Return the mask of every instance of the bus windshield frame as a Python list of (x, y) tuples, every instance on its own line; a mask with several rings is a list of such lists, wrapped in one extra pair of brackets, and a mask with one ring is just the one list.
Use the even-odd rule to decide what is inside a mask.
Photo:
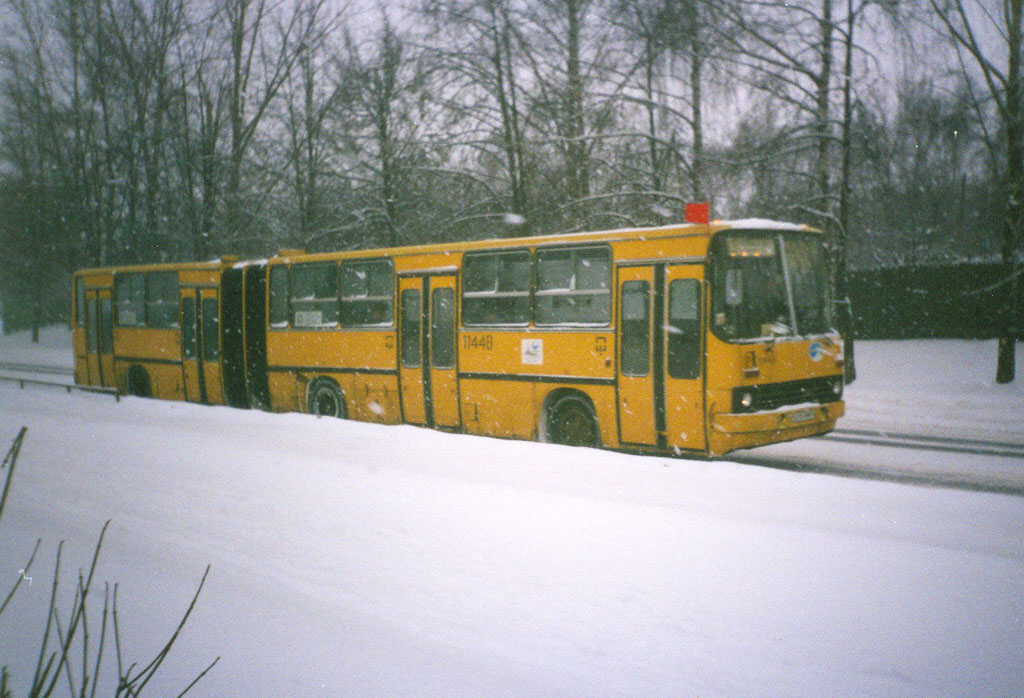
[(728, 342), (747, 343), (826, 335), (836, 332), (832, 310), (827, 257), (822, 235), (811, 231), (737, 229), (720, 232), (712, 241), (710, 252), (711, 304), (711, 330), (718, 338)]

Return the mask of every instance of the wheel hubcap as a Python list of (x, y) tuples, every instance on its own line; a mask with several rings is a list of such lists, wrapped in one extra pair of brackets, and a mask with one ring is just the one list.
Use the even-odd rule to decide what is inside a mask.
[(566, 445), (579, 446), (588, 446), (594, 444), (594, 432), (592, 423), (588, 416), (582, 412), (580, 408), (573, 406), (560, 411), (555, 421), (556, 431), (556, 442)]
[(321, 390), (317, 396), (315, 402), (316, 414), (324, 416), (338, 416), (338, 406), (337, 401), (333, 394), (328, 390)]

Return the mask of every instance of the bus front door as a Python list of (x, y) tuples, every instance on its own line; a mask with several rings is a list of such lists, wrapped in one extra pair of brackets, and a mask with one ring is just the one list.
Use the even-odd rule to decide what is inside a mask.
[(703, 450), (705, 446), (703, 407), (700, 313), (702, 268), (698, 265), (625, 265), (618, 268), (619, 311), (618, 366), (618, 405), (620, 442), (626, 446)]
[(426, 275), (405, 277), (399, 279), (399, 368), (401, 395), (404, 418), (407, 423), (455, 430), (461, 425), (459, 416), (455, 330), (455, 303), (456, 283), (454, 275)]
[(219, 312), (217, 290), (213, 288), (183, 288), (181, 290), (181, 327), (184, 392), (187, 401), (211, 404), (224, 404), (220, 363), (221, 342), (219, 328)]
[(111, 290), (107, 288), (86, 290), (86, 343), (88, 378), (89, 384), (105, 387), (116, 387), (116, 381), (114, 373), (113, 346), (113, 312)]

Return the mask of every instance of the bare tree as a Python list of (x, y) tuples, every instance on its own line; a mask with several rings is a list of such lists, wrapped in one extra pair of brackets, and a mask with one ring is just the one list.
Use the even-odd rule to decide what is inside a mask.
[[(1015, 375), (1015, 341), (1024, 331), (1024, 287), (1019, 257), (1024, 223), (1024, 78), (1021, 65), (1024, 22), (1024, 0), (1005, 0), (997, 5), (976, 0), (928, 0), (941, 32), (945, 32), (956, 49), (961, 72), (979, 72), (987, 91), (983, 98), (994, 105), (1001, 128), (995, 133), (989, 133), (986, 139), (1002, 172), (1002, 193), (1005, 204), (1005, 215), (1002, 225), (1002, 261), (1005, 271), (1004, 281), (1011, 309), (1001, 330), (998, 345), (996, 381), (1000, 383), (1013, 382)], [(995, 41), (985, 37), (999, 37)]]
[(295, 67), (282, 89), (283, 125), (287, 135), (284, 158), (289, 171), (297, 221), (296, 236), (303, 246), (308, 246), (327, 229), (328, 208), (322, 179), (328, 167), (330, 149), (328, 128), (331, 117), (344, 107), (339, 103), (345, 89), (336, 76), (337, 63), (329, 55), (333, 48), (328, 39), (340, 22), (341, 12), (325, 15), (325, 7), (319, 4), (309, 4), (301, 8), (300, 35), (308, 38), (298, 47), (299, 54)]
[(862, 0), (858, 7), (853, 0), (847, 0), (845, 22), (842, 28), (843, 66), (841, 87), (842, 97), (842, 111), (840, 145), (841, 161), (838, 200), (838, 217), (834, 244), (836, 248), (834, 276), (834, 297), (837, 302), (839, 328), (843, 337), (845, 362), (844, 371), (846, 383), (852, 383), (856, 378), (855, 351), (853, 313), (849, 296), (847, 275), (848, 253), (847, 240), (850, 228), (850, 198), (852, 159), (853, 98), (854, 40), (858, 19), (872, 0)]
[(315, 41), (318, 37), (301, 35), (301, 29), (320, 30), (318, 25), (303, 25), (302, 20), (308, 4), (322, 4), (323, 0), (305, 0), (290, 5), (288, 10), (266, 0), (221, 0), (219, 16), (225, 25), (228, 49), (226, 80), (228, 87), (227, 122), (229, 134), (225, 196), (225, 225), (228, 236), (236, 239), (243, 231), (242, 200), (242, 177), (247, 155), (262, 121), (302, 52), (302, 48)]
[(562, 167), (554, 175), (564, 202), (562, 209), (569, 214), (568, 227), (575, 228), (585, 227), (588, 216), (588, 203), (592, 190), (594, 156), (604, 134), (614, 122), (614, 103), (622, 81), (609, 87), (612, 97), (600, 97), (594, 89), (595, 83), (609, 78), (612, 74), (608, 67), (615, 59), (613, 52), (614, 27), (602, 17), (603, 4), (598, 0), (539, 0), (523, 11), (521, 24), (516, 29), (530, 65), (531, 78), (535, 86), (532, 110), (540, 133), (553, 132), (557, 138), (553, 142)]
[[(730, 33), (725, 8), (731, 0), (647, 0), (643, 2), (621, 0), (615, 8), (615, 16), (629, 44), (639, 46), (626, 54), (639, 55), (636, 75), (639, 85), (639, 95), (630, 90), (628, 84), (620, 98), (642, 107), (647, 151), (649, 186), (653, 192), (671, 192), (691, 201), (705, 201), (710, 195), (709, 170), (705, 131), (705, 113), (710, 69), (725, 59), (725, 43), (717, 35)], [(734, 82), (733, 78), (719, 70), (718, 91), (726, 91)], [(623, 115), (624, 126), (628, 126), (630, 118)]]
[(225, 133), (228, 87), (213, 67), (217, 64), (218, 54), (214, 46), (218, 40), (214, 22), (205, 17), (194, 29), (179, 48), (178, 62), (181, 67), (181, 78), (172, 102), (171, 138), (173, 151), (179, 173), (178, 184), (180, 191), (179, 205), (190, 232), (192, 259), (205, 259), (208, 255), (224, 184), (225, 156), (220, 145)]
[(521, 82), (524, 59), (522, 43), (518, 39), (515, 29), (518, 11), (510, 0), (465, 0), (458, 2), (443, 0), (425, 0), (422, 10), (444, 38), (428, 47), (443, 71), (449, 76), (445, 83), (450, 94), (442, 95), (453, 124), (462, 121), (464, 126), (458, 136), (447, 141), (451, 146), (468, 148), (476, 155), (466, 163), (501, 175), (503, 201), (482, 199), (479, 207), (490, 212), (478, 215), (496, 217), (506, 212), (514, 215), (504, 217), (513, 223), (507, 230), (519, 234), (529, 232), (530, 188), (529, 155), (526, 142), (527, 116), (524, 112), (525, 95)]
[(409, 218), (403, 212), (408, 201), (400, 200), (420, 150), (420, 135), (426, 127), (425, 112), (425, 89), (427, 74), (425, 67), (392, 25), (385, 12), (379, 30), (365, 45), (359, 45), (350, 35), (346, 37), (346, 68), (341, 77), (352, 91), (351, 102), (363, 126), (362, 164), (368, 171), (362, 179), (371, 185), (373, 205), (367, 212), (385, 228), (387, 245), (396, 245), (410, 240), (403, 239), (402, 226)]
[(160, 193), (166, 189), (168, 168), (167, 145), (169, 135), (167, 125), (174, 78), (171, 65), (172, 51), (186, 27), (187, 18), (182, 0), (152, 0), (144, 5), (137, 0), (105, 0), (106, 10), (99, 20), (105, 27), (112, 49), (104, 58), (120, 77), (118, 87), (124, 98), (123, 127), (123, 159), (125, 166), (127, 205), (126, 236), (122, 243), (134, 260), (149, 259), (162, 248), (166, 254), (173, 251), (165, 215), (166, 203)]
[(51, 319), (47, 308), (74, 247), (64, 217), (66, 201), (77, 196), (64, 135), (68, 115), (61, 96), (62, 48), (59, 34), (47, 21), (46, 9), (22, 0), (15, 0), (10, 7), (16, 31), (4, 47), (3, 60), (7, 68), (3, 89), (5, 111), (2, 123), (2, 145), (6, 159), (14, 169), (3, 190), (5, 208), (9, 213), (0, 227), (0, 239), (18, 263), (7, 266), (0, 275), (0, 285), (7, 299), (5, 314), (10, 320), (18, 309), (14, 301), (20, 301), (22, 317), (9, 325), (31, 327), (33, 341), (38, 341), (40, 325)]

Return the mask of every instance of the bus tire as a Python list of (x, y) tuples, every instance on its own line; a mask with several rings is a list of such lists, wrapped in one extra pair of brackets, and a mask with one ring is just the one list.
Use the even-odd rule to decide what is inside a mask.
[(145, 369), (138, 365), (134, 365), (129, 368), (127, 376), (127, 390), (128, 394), (137, 397), (148, 398), (152, 397), (151, 384), (147, 373)]
[(344, 419), (348, 417), (343, 393), (333, 381), (322, 379), (312, 382), (308, 390), (307, 405), (309, 413), (317, 415)]
[(596, 415), (588, 400), (580, 395), (571, 394), (559, 398), (549, 410), (547, 429), (548, 440), (552, 443), (574, 446), (597, 447), (601, 445)]

